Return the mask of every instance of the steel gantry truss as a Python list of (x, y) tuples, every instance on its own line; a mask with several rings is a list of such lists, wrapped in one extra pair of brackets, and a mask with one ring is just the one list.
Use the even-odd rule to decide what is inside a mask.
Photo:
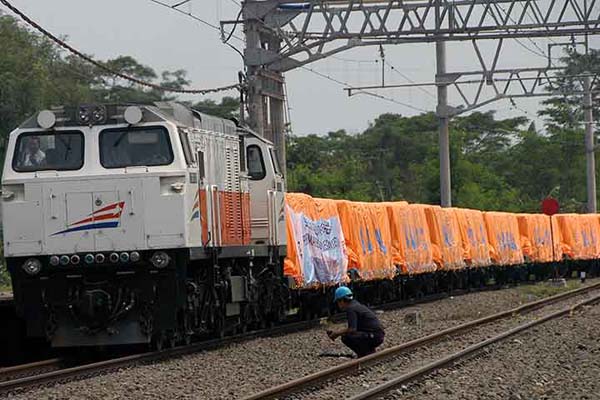
[[(452, 116), (501, 98), (539, 95), (542, 87), (553, 83), (555, 67), (504, 69), (496, 68), (503, 41), (510, 39), (545, 37), (586, 37), (600, 32), (600, 0), (321, 0), (245, 0), (242, 5), (242, 21), (223, 21), (222, 25), (243, 23), (246, 36), (244, 58), (247, 74), (247, 104), (250, 124), (260, 132), (270, 137), (284, 155), (283, 102), (283, 73), (352, 48), (363, 46), (415, 43), (436, 43), (436, 82), (438, 97), (437, 114), (440, 120), (440, 183), (441, 205), (451, 206), (451, 195), (448, 124)], [(482, 67), (482, 71), (450, 72), (446, 71), (446, 45), (447, 41), (472, 41)], [(498, 40), (498, 52), (488, 68), (477, 46), (479, 40)], [(448, 107), (448, 87), (455, 87), (465, 104), (461, 107)], [(468, 98), (462, 87), (476, 82), (480, 85), (473, 99)], [(494, 93), (491, 98), (483, 99), (481, 95), (484, 85), (493, 89)], [(347, 88), (351, 94), (360, 88)]]
[(600, 33), (600, 0), (412, 0), (346, 0), (316, 1), (266, 0), (262, 1), (245, 1), (244, 6), (245, 22), (255, 19), (260, 20), (263, 27), (281, 40), (281, 47), (276, 51), (265, 49), (248, 49), (246, 54), (247, 64), (265, 66), (274, 71), (283, 72), (357, 46), (378, 45), (483, 39), (497, 39), (558, 36)]
[(487, 60), (480, 48), (477, 40), (472, 40), (475, 54), (481, 69), (468, 71), (457, 71), (436, 75), (436, 80), (432, 82), (396, 84), (388, 84), (346, 87), (344, 90), (351, 96), (361, 93), (366, 90), (421, 87), (434, 86), (446, 86), (455, 93), (460, 100), (460, 104), (449, 105), (444, 109), (437, 109), (438, 115), (448, 117), (453, 117), (463, 113), (471, 111), (501, 99), (512, 99), (516, 98), (583, 95), (585, 90), (564, 92), (561, 84), (566, 78), (582, 82), (586, 76), (590, 78), (592, 88), (600, 87), (600, 76), (589, 73), (565, 76), (557, 73), (564, 72), (564, 67), (557, 65), (553, 56), (552, 49), (559, 47), (568, 47), (574, 50), (576, 46), (586, 46), (586, 42), (577, 42), (553, 43), (548, 45), (547, 56), (547, 64), (535, 67), (513, 68), (497, 68), (500, 58), (504, 40), (500, 38), (497, 42), (492, 59)]

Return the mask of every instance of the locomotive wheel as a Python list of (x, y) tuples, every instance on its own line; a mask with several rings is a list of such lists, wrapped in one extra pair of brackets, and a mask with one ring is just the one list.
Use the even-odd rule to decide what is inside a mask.
[(222, 316), (218, 316), (216, 317), (215, 326), (215, 336), (220, 339), (224, 338), (225, 334), (225, 322), (223, 317)]

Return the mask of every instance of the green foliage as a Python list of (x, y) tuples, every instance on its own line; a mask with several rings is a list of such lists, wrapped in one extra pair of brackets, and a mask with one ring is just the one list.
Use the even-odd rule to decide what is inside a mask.
[[(588, 56), (570, 52), (566, 58), (567, 68), (559, 82), (559, 87), (565, 95), (548, 99), (539, 113), (547, 119), (547, 129), (542, 134), (525, 118), (496, 119), (493, 112), (477, 113), (453, 119), (450, 129), (453, 197), (454, 205), (489, 210), (538, 211), (540, 200), (551, 193), (559, 199), (563, 211), (583, 212), (585, 197), (585, 156), (583, 140), (581, 81), (568, 77), (591, 71), (600, 74), (600, 51), (592, 50)], [(288, 138), (288, 186), (290, 190), (305, 192), (316, 196), (360, 200), (407, 200), (411, 202), (439, 203), (439, 167), (438, 122), (433, 112), (412, 117), (390, 114), (382, 114), (363, 133), (351, 135), (344, 131), (330, 132), (326, 135), (292, 136)], [(71, 105), (90, 102), (150, 102), (173, 99), (155, 88), (142, 86), (109, 74), (73, 56), (66, 55), (51, 42), (21, 26), (13, 18), (0, 14), (0, 153), (4, 154), (7, 133), (34, 112), (52, 105)], [(106, 66), (139, 79), (172, 88), (182, 88), (189, 84), (184, 70), (158, 72), (127, 55), (105, 61)], [(203, 112), (225, 118), (239, 118), (239, 99), (224, 96), (220, 101), (206, 100), (195, 103), (193, 107)], [(600, 87), (595, 86), (594, 93), (596, 128), (600, 119)]]
[(5, 291), (10, 291), (11, 285), (10, 277), (5, 265), (3, 254), (3, 246), (0, 240), (0, 292)]
[[(74, 105), (93, 102), (128, 102), (145, 103), (172, 99), (163, 92), (154, 88), (150, 88), (118, 78), (74, 56), (66, 55), (52, 42), (18, 24), (14, 18), (0, 14), (0, 83), (0, 153), (4, 155), (5, 136), (27, 117), (39, 110), (55, 105)], [(121, 56), (104, 63), (107, 67), (138, 79), (171, 88), (182, 88), (189, 83), (183, 70), (162, 73), (158, 82), (158, 74), (151, 68), (140, 63), (130, 56)]]
[(238, 118), (239, 116), (240, 103), (238, 99), (231, 97), (226, 96), (222, 98), (220, 103), (216, 103), (215, 101), (211, 100), (205, 100), (195, 103), (192, 107), (197, 110), (204, 113), (216, 116), (227, 119)]
[[(545, 102), (546, 108), (539, 113), (547, 118), (547, 131), (543, 133), (536, 131), (535, 125), (523, 117), (497, 120), (492, 112), (477, 112), (453, 120), (450, 127), (453, 199), (456, 206), (490, 210), (502, 210), (520, 212), (538, 212), (541, 199), (551, 194), (560, 200), (562, 212), (584, 212), (586, 198), (583, 117), (580, 81), (564, 76), (589, 71), (600, 73), (600, 52), (593, 49), (588, 57), (572, 53), (566, 61), (568, 67), (561, 81), (562, 89), (567, 92), (575, 90), (579, 95), (551, 98)], [(413, 117), (390, 114), (381, 115), (364, 133), (353, 136), (341, 131), (322, 136), (291, 137), (288, 143), (288, 186), (290, 190), (306, 192), (316, 196), (343, 197), (356, 200), (404, 200), (423, 203), (439, 203), (439, 164), (438, 125), (434, 114), (428, 113)], [(600, 107), (594, 112), (597, 127), (600, 120)], [(600, 106), (600, 97), (597, 93), (593, 103)], [(600, 94), (600, 87), (594, 87), (595, 92)]]

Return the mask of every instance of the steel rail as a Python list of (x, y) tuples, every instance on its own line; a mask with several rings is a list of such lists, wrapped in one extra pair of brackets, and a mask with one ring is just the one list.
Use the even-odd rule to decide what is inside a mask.
[(424, 376), (439, 369), (452, 364), (484, 348), (529, 329), (549, 321), (572, 313), (577, 309), (587, 305), (600, 301), (600, 295), (583, 301), (575, 305), (546, 315), (540, 318), (513, 328), (493, 337), (470, 346), (458, 352), (430, 363), (424, 366), (407, 373), (350, 398), (350, 400), (362, 400), (379, 398), (397, 386), (407, 383), (419, 377)]
[(257, 393), (244, 398), (244, 400), (273, 399), (283, 396), (340, 376), (354, 374), (365, 368), (389, 358), (397, 356), (402, 353), (440, 339), (447, 336), (518, 314), (532, 310), (600, 288), (600, 282), (592, 285), (587, 286), (528, 303), (512, 309), (484, 317), (407, 342), (383, 350), (379, 352), (326, 369), (282, 384)]
[[(209, 350), (258, 337), (274, 336), (316, 327), (322, 324), (327, 318), (333, 322), (339, 322), (345, 317), (341, 314), (336, 314), (329, 317), (323, 317), (312, 320), (286, 324), (266, 330), (257, 330), (225, 338), (203, 341), (189, 346), (183, 346), (175, 348), (179, 350), (177, 354), (164, 354), (158, 357), (156, 352), (140, 354), (108, 360), (103, 362), (115, 362), (113, 366), (106, 364), (102, 368), (108, 370), (119, 369), (118, 363), (122, 362), (123, 366), (152, 361), (151, 356), (155, 356), (154, 360), (165, 359), (181, 355), (190, 354), (201, 351)], [(73, 380), (77, 374), (88, 375), (95, 365), (90, 363), (75, 367), (54, 371), (49, 375), (45, 374), (33, 375), (27, 377), (12, 380), (2, 379), (4, 369), (0, 369), (0, 393), (9, 392), (13, 390), (21, 390), (31, 386), (37, 386), (56, 380), (62, 379), (60, 375), (72, 373)], [(379, 310), (387, 310), (436, 301), (446, 298), (451, 294), (445, 293), (426, 296), (420, 299), (404, 300), (382, 304), (374, 307)], [(460, 295), (468, 292), (460, 290), (452, 293), (454, 295)], [(27, 368), (28, 364), (9, 368), (11, 369)], [(498, 290), (497, 286), (486, 290)], [(162, 352), (171, 351), (176, 349), (170, 349)], [(136, 356), (145, 356), (140, 359)], [(48, 360), (41, 363), (52, 361)]]
[(12, 377), (16, 375), (20, 375), (27, 374), (36, 370), (51, 367), (59, 367), (63, 360), (59, 358), (50, 359), (24, 364), (8, 367), (0, 368), (0, 382), (8, 380), (6, 377)]
[(72, 380), (105, 372), (117, 370), (129, 366), (163, 360), (213, 349), (259, 337), (273, 336), (315, 327), (321, 324), (321, 319), (306, 321), (279, 326), (265, 330), (253, 331), (238, 335), (224, 338), (213, 339), (186, 346), (181, 346), (165, 350), (149, 352), (127, 356), (67, 368), (31, 376), (0, 382), (0, 394), (15, 391), (22, 391), (34, 387), (57, 382)]

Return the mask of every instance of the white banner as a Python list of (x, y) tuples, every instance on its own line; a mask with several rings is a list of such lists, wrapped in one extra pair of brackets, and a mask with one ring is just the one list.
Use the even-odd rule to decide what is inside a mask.
[(334, 217), (327, 219), (312, 220), (302, 213), (296, 213), (288, 205), (288, 214), (292, 224), (299, 262), (302, 268), (303, 281), (305, 285), (322, 284), (336, 284), (346, 281), (348, 258), (346, 253), (344, 237), (339, 217)]

